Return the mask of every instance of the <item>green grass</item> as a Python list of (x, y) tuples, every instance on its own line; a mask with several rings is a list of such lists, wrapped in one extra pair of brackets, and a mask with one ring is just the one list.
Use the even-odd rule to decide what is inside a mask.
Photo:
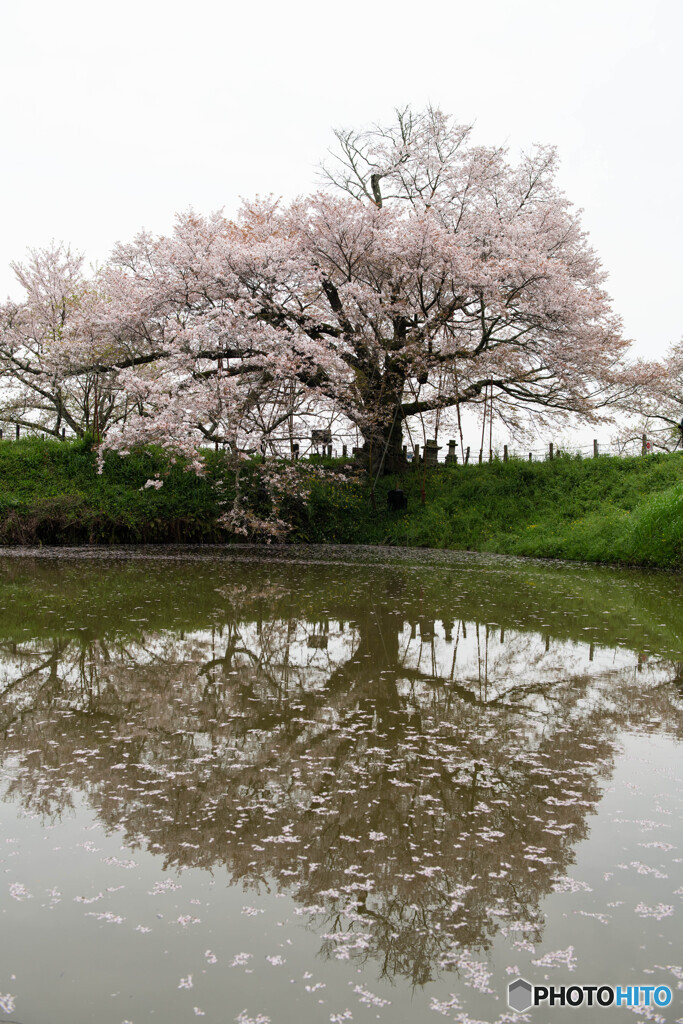
[[(171, 463), (163, 452), (151, 449), (122, 458), (110, 454), (106, 459), (103, 473), (98, 475), (95, 454), (87, 441), (60, 442), (28, 438), (17, 442), (0, 441), (0, 544), (117, 543), (168, 541), (198, 541), (219, 539), (221, 532), (216, 525), (219, 509), (211, 464), (207, 477), (200, 478)], [(160, 490), (140, 488), (158, 472), (164, 477), (164, 487)]]
[[(425, 474), (417, 470), (378, 482), (376, 497), (377, 513), (373, 516), (366, 488), (348, 488), (346, 492), (322, 487), (310, 509), (314, 527), (302, 539), (476, 550), (524, 555), (683, 569), (683, 455), (676, 453), (634, 458), (609, 458), (587, 459), (563, 457), (548, 462), (495, 462), (480, 466), (440, 467)], [(386, 510), (386, 491), (400, 482), (408, 497), (408, 511), (390, 514)], [(424, 480), (425, 504), (420, 500)]]
[[(563, 458), (534, 463), (517, 460), (480, 465), (408, 470), (400, 479), (391, 475), (378, 482), (372, 503), (368, 478), (345, 482), (314, 481), (308, 502), (288, 500), (282, 510), (292, 524), (291, 541), (314, 543), (386, 544), (461, 549), (683, 569), (683, 454), (676, 453), (634, 458)], [(30, 438), (17, 442), (0, 442), (0, 544), (191, 542), (236, 540), (218, 525), (222, 500), (231, 499), (231, 477), (221, 490), (218, 481), (227, 476), (222, 454), (206, 453), (206, 474), (200, 478), (155, 448), (136, 452), (125, 458), (108, 454), (102, 475), (97, 474), (94, 454), (87, 442), (63, 443)], [(398, 483), (408, 495), (408, 511), (388, 513), (385, 494)], [(242, 484), (255, 508), (265, 511), (253, 471), (246, 467)], [(140, 489), (158, 472), (165, 481), (162, 489)]]

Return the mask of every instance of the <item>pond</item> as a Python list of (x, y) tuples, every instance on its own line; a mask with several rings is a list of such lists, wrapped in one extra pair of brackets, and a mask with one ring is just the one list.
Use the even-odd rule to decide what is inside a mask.
[[(683, 727), (683, 582), (679, 576), (467, 554), (376, 549), (246, 548), (8, 551), (0, 561), (0, 1019), (32, 1024), (229, 1022), (273, 1024), (545, 1021), (569, 1012), (557, 1004), (515, 1015), (508, 1005), (508, 985), (520, 977), (535, 986), (667, 986), (672, 1004), (629, 1013), (627, 1020), (681, 1020), (683, 865), (680, 750)], [(618, 1011), (584, 1004), (569, 1013), (572, 1021), (614, 1020)]]

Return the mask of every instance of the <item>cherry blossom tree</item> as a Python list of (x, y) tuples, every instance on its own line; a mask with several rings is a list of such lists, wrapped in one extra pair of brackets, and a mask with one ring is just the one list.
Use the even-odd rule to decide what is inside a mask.
[(82, 436), (88, 431), (98, 434), (105, 432), (110, 425), (126, 417), (128, 399), (118, 386), (112, 367), (113, 351), (96, 337), (89, 321), (89, 309), (99, 300), (93, 283), (87, 280), (83, 272), (83, 257), (63, 245), (52, 245), (44, 250), (30, 250), (27, 262), (11, 264), (15, 274), (25, 291), (24, 302), (8, 302), (0, 307), (0, 420), (58, 438), (64, 428), (71, 435)]
[(665, 385), (663, 389), (664, 408), (660, 415), (662, 421), (672, 427), (674, 435), (678, 432), (677, 442), (683, 445), (683, 339), (680, 339), (671, 349), (664, 363), (665, 375)]
[(655, 365), (645, 387), (640, 390), (638, 407), (641, 414), (641, 428), (650, 435), (654, 434), (656, 438), (656, 446), (670, 450), (683, 446), (683, 338), (671, 347), (661, 365)]
[[(199, 446), (215, 441), (234, 453), (277, 451), (277, 442), (335, 417), (361, 434), (378, 465), (389, 467), (400, 457), (404, 424), (414, 417), (491, 401), (513, 425), (520, 410), (534, 409), (538, 418), (575, 413), (594, 418), (638, 385), (638, 375), (625, 361), (627, 347), (603, 286), (605, 277), (575, 211), (556, 185), (556, 155), (542, 146), (513, 164), (504, 150), (473, 145), (471, 131), (432, 108), (416, 115), (406, 108), (392, 124), (363, 131), (338, 131), (333, 163), (323, 170), (326, 189), (286, 204), (270, 199), (246, 203), (235, 220), (186, 212), (165, 238), (146, 233), (116, 248), (109, 262), (88, 285), (73, 285), (79, 300), (62, 304), (70, 312), (52, 332), (59, 342), (30, 341), (32, 360), (59, 352), (55, 381), (90, 397), (92, 380), (108, 382), (108, 419), (98, 410), (99, 427), (107, 426), (105, 445), (125, 452), (131, 444), (155, 441), (198, 462)], [(4, 347), (13, 346), (18, 322), (31, 307), (31, 295), (24, 307), (5, 312)], [(82, 399), (80, 424), (92, 418)]]
[(661, 362), (653, 361), (639, 364), (637, 369), (638, 385), (619, 402), (620, 423), (614, 440), (622, 450), (639, 450), (644, 436), (651, 451), (672, 451), (683, 446), (683, 338), (671, 347)]
[[(454, 124), (440, 112), (430, 109), (416, 116), (408, 109), (397, 112), (395, 124), (358, 132), (338, 131), (335, 162), (325, 170), (329, 181), (367, 209), (399, 211), (396, 230), (400, 240), (393, 264), (380, 284), (375, 269), (364, 267), (367, 292), (375, 294), (385, 320), (374, 317), (362, 345), (351, 345), (363, 364), (363, 403), (380, 412), (381, 435), (396, 452), (402, 421), (413, 415), (470, 402), (483, 403), (487, 391), (509, 422), (520, 408), (594, 416), (636, 385), (636, 377), (623, 362), (627, 346), (602, 286), (605, 277), (581, 227), (580, 218), (554, 183), (557, 161), (554, 149), (541, 146), (512, 166), (503, 150), (471, 146), (471, 127)], [(338, 232), (336, 264), (329, 272), (340, 301), (327, 289), (338, 319), (343, 313), (351, 276), (359, 277), (359, 252), (351, 252), (347, 225)], [(358, 321), (355, 307), (347, 322), (358, 337)]]

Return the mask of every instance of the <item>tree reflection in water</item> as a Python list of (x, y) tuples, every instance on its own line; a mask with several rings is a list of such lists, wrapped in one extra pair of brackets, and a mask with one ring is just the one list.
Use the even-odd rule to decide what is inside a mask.
[[(680, 730), (680, 666), (644, 587), (637, 642), (625, 635), (623, 577), (601, 577), (568, 591), (567, 580), (535, 570), (533, 598), (521, 586), (531, 569), (429, 574), (408, 566), (323, 566), (219, 561), (187, 564), (122, 562), (101, 566), (52, 563), (11, 565), (0, 593), (3, 607), (0, 722), (8, 795), (47, 818), (63, 815), (81, 790), (107, 828), (125, 827), (127, 844), (163, 854), (166, 866), (225, 867), (247, 888), (274, 885), (296, 897), (301, 912), (320, 933), (326, 956), (378, 960), (384, 976), (402, 975), (422, 985), (444, 969), (475, 970), (472, 959), (501, 931), (524, 948), (538, 941), (544, 924), (539, 904), (567, 872), (612, 768), (616, 731), (626, 728)], [(560, 610), (549, 610), (558, 588), (563, 589)], [(602, 613), (612, 599), (613, 621)]]

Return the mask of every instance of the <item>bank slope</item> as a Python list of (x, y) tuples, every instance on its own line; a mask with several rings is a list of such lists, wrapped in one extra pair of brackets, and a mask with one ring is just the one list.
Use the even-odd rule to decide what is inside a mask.
[[(461, 549), (683, 569), (683, 452), (634, 458), (561, 458), (535, 463), (514, 460), (473, 466), (441, 466), (425, 471), (418, 468), (377, 481), (374, 492), (368, 477), (314, 483), (307, 502), (293, 501), (286, 511), (292, 524), (291, 541), (323, 543), (369, 543)], [(207, 452), (205, 476), (200, 477), (171, 462), (160, 450), (148, 449), (123, 458), (108, 455), (102, 475), (97, 473), (94, 453), (86, 442), (0, 441), (0, 544), (99, 544), (157, 542), (221, 542), (235, 540), (218, 522), (231, 498), (232, 484), (221, 455)], [(387, 492), (396, 487), (403, 489), (408, 501), (408, 509), (392, 512), (387, 509)], [(256, 503), (264, 499), (254, 474), (250, 492), (248, 466), (242, 480), (242, 492)], [(158, 474), (165, 484), (159, 489), (144, 486)]]

